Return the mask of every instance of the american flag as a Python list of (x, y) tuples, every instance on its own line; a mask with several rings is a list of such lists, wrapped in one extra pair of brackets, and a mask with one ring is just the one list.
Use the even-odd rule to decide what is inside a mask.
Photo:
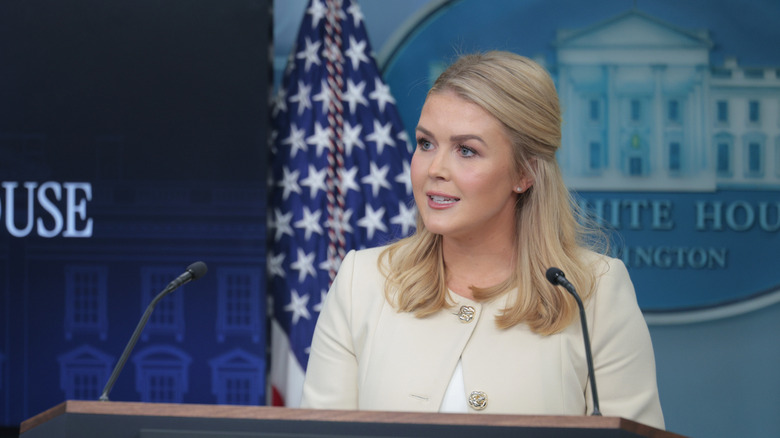
[(272, 103), (273, 134), (271, 138), (268, 272), (269, 290), (273, 297), (273, 317), (271, 327), (271, 395), (273, 405), (298, 406), (314, 328), (322, 302), (345, 254), (350, 250), (383, 245), (414, 230), (416, 213), (412, 204), (409, 164), (411, 148), (389, 88), (382, 79), (372, 53), (358, 3), (348, 0), (311, 0), (305, 14), (279, 90)]

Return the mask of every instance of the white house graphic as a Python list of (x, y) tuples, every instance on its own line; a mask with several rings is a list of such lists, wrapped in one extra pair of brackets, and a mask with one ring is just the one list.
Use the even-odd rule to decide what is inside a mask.
[(583, 191), (711, 191), (726, 188), (777, 190), (780, 186), (780, 68), (742, 68), (731, 58), (721, 67), (711, 67), (708, 54), (713, 44), (707, 31), (691, 31), (679, 28), (636, 10), (632, 10), (579, 31), (559, 30), (556, 40), (558, 88), (564, 113), (563, 143), (559, 158), (569, 188)]
[(255, 405), (262, 404), (264, 378), (266, 369), (265, 360), (242, 349), (237, 348), (209, 361), (212, 373), (212, 392), (216, 397), (218, 404), (248, 405)]
[(90, 400), (95, 400), (100, 396), (102, 389), (110, 374), (113, 358), (94, 347), (87, 345), (83, 345), (59, 356), (58, 360), (60, 367), (60, 385), (65, 395), (65, 399)]
[(179, 403), (183, 402), (184, 395), (189, 389), (189, 367), (192, 360), (189, 354), (177, 347), (165, 345), (156, 345), (145, 348), (137, 353), (132, 360), (135, 365), (135, 386), (143, 402), (156, 402)]

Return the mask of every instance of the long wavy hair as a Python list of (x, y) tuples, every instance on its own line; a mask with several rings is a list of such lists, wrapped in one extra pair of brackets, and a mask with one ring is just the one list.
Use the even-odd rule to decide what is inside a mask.
[[(535, 333), (546, 335), (559, 332), (571, 323), (577, 312), (576, 302), (568, 293), (551, 285), (545, 278), (546, 270), (553, 265), (562, 269), (570, 281), (577, 285), (584, 301), (592, 293), (597, 277), (585, 254), (585, 249), (605, 250), (606, 241), (595, 225), (582, 214), (565, 186), (556, 158), (556, 152), (560, 146), (562, 117), (555, 85), (544, 68), (530, 59), (508, 52), (493, 51), (462, 56), (438, 77), (428, 95), (452, 91), (461, 98), (479, 106), (501, 122), (512, 145), (515, 164), (520, 175), (532, 174), (533, 186), (518, 195), (515, 209), (516, 223), (516, 268), (508, 279), (499, 284), (485, 288), (470, 287), (477, 301), (489, 300), (509, 291), (516, 291), (496, 319), (497, 327), (508, 328), (525, 322)], [(396, 242), (386, 248), (379, 260), (379, 268), (387, 278), (385, 294), (398, 310), (424, 317), (451, 306), (446, 281), (446, 271), (442, 251), (442, 236), (428, 232), (418, 213), (417, 231), (411, 236)]]

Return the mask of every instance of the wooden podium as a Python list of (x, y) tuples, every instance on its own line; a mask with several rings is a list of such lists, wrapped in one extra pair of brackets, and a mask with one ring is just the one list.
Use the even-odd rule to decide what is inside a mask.
[(21, 438), (45, 437), (49, 438), (92, 437), (133, 438), (219, 438), (375, 437), (443, 437), (451, 438), (500, 437), (649, 437), (664, 438), (681, 436), (617, 417), (568, 416), (533, 416), (351, 411), (293, 409), (276, 407), (115, 402), (85, 401), (67, 401), (23, 422), (20, 429)]

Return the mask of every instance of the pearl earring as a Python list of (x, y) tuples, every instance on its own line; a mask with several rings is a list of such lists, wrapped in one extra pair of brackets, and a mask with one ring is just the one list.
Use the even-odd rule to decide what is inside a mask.
[(521, 193), (525, 190), (524, 189), (522, 186), (517, 186), (515, 189), (516, 192)]

